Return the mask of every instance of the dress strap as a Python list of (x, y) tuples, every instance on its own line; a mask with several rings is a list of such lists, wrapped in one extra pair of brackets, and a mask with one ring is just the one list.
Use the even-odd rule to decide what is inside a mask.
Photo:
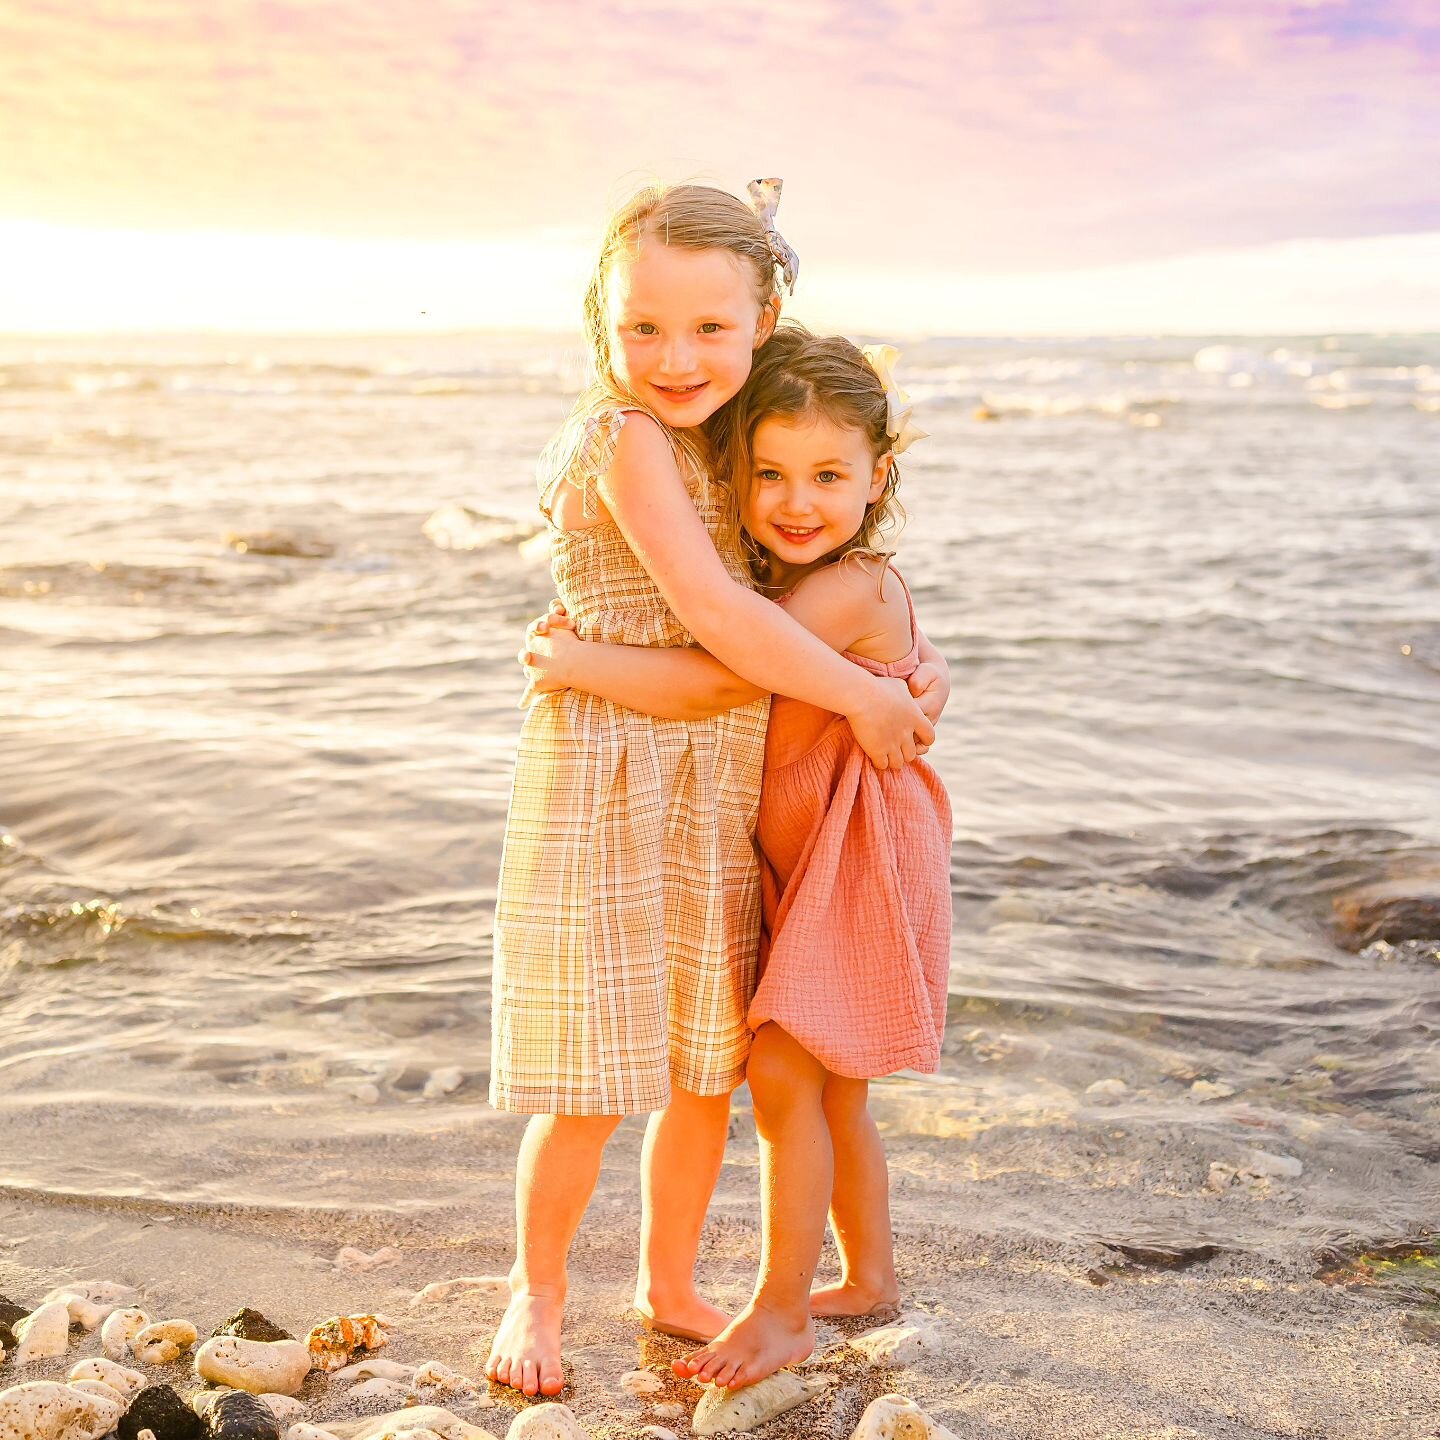
[(615, 408), (588, 415), (575, 430), (573, 437), (565, 447), (548, 450), (542, 458), (540, 482), (540, 509), (550, 519), (555, 494), (562, 483), (570, 483), (582, 492), (582, 516), (589, 521), (599, 515), (597, 481), (611, 466), (627, 410)]

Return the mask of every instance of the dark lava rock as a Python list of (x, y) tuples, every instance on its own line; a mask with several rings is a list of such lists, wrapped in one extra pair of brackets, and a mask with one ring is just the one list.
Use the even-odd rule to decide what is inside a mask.
[(1188, 1246), (1155, 1245), (1149, 1246), (1107, 1241), (1105, 1247), (1124, 1257), (1126, 1261), (1138, 1266), (1171, 1269), (1181, 1269), (1210, 1260), (1220, 1253), (1221, 1247), (1211, 1244)]
[(29, 1307), (18, 1304), (0, 1294), (0, 1322), (12, 1327), (18, 1320), (31, 1313), (34, 1307)]
[(211, 1440), (279, 1440), (280, 1434), (279, 1424), (274, 1414), (262, 1399), (245, 1391), (234, 1391), (222, 1395), (208, 1410), (204, 1427)]
[(152, 1384), (140, 1391), (118, 1423), (117, 1433), (121, 1440), (136, 1440), (141, 1429), (151, 1429), (158, 1440), (200, 1440), (205, 1430), (201, 1420), (179, 1394), (168, 1384)]
[(221, 1323), (212, 1333), (212, 1338), (223, 1335), (230, 1335), (254, 1341), (269, 1342), (294, 1339), (292, 1335), (271, 1322), (258, 1311), (247, 1307), (241, 1309)]
[(0, 1349), (8, 1353), (15, 1349), (18, 1342), (9, 1324), (0, 1320)]
[(1431, 888), (1436, 882), (1413, 878), (1406, 881), (1389, 881), (1359, 889), (1333, 899), (1336, 938), (1343, 949), (1357, 952), (1380, 940), (1396, 946), (1410, 940), (1425, 940), (1440, 936), (1440, 885)]

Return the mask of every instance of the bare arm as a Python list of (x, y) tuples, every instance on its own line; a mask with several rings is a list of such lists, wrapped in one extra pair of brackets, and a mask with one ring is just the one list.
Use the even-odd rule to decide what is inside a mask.
[(880, 769), (914, 757), (916, 740), (929, 745), (934, 731), (901, 682), (887, 682), (863, 673), (765, 598), (730, 579), (684, 487), (669, 446), (656, 423), (637, 413), (630, 414), (618, 440), (614, 462), (598, 483), (601, 498), (620, 531), (681, 622), (710, 653), (765, 692), (783, 691), (848, 717), (863, 748)]
[(521, 661), (536, 692), (575, 688), (656, 717), (680, 720), (701, 720), (752, 701), (767, 693), (739, 677), (705, 651), (694, 647), (645, 647), (582, 641), (574, 634), (567, 617), (552, 614), (531, 627)]

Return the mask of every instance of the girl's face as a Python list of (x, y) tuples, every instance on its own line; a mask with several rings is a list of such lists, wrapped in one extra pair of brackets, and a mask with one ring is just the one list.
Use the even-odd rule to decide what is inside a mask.
[(788, 570), (811, 566), (853, 539), (862, 527), (867, 505), (881, 498), (893, 457), (889, 451), (876, 458), (867, 434), (855, 428), (839, 425), (824, 416), (764, 419), (757, 426), (751, 447), (752, 467), (741, 511), (744, 529)]
[(743, 261), (724, 249), (690, 250), (667, 246), (647, 236), (636, 254), (615, 261), (608, 286), (612, 356), (617, 378), (673, 429), (699, 426), (739, 391), (749, 374), (754, 352), (773, 332), (779, 302), (761, 307)]

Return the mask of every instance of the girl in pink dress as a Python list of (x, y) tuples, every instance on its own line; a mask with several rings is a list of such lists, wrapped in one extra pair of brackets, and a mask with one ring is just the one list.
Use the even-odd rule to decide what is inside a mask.
[[(937, 1070), (946, 1008), (950, 934), (950, 805), (937, 773), (923, 761), (881, 772), (868, 762), (844, 717), (777, 693), (770, 709), (758, 827), (763, 905), (761, 976), (747, 1015), (754, 1040), (747, 1071), (762, 1148), (763, 1243), (760, 1273), (752, 1301), (711, 1343), (674, 1363), (678, 1374), (738, 1389), (807, 1357), (815, 1345), (811, 1314), (891, 1316), (898, 1311), (883, 1147), (867, 1106), (869, 1080), (902, 1069)], [(895, 456), (920, 434), (890, 373), (894, 350), (860, 351), (841, 337), (816, 338), (796, 325), (779, 328), (728, 413), (724, 444), (757, 581), (793, 618), (870, 674), (910, 679), (928, 659), (935, 688), (949, 691), (942, 663), (919, 633), (907, 587), (879, 545), (897, 512)], [(635, 709), (686, 720), (749, 702), (758, 691), (703, 651), (691, 648), (660, 651), (584, 642), (556, 612), (531, 627), (524, 657), (539, 688), (580, 688)], [(828, 1207), (843, 1260), (842, 1284), (810, 1294)]]

